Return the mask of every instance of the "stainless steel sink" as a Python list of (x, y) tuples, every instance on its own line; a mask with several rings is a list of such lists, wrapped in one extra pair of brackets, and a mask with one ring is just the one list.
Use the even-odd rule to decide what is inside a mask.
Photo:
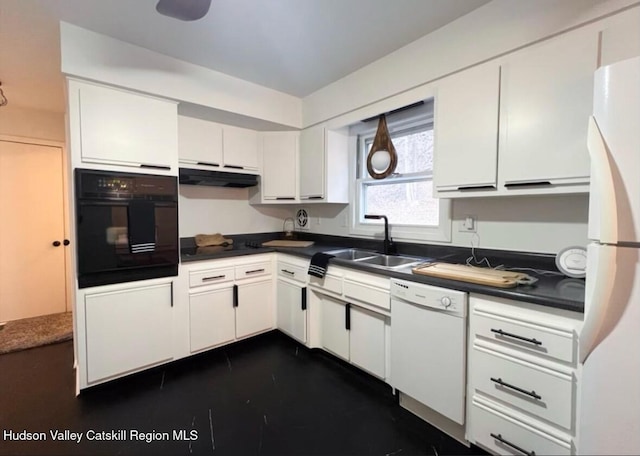
[(352, 248), (344, 249), (330, 251), (324, 252), (324, 253), (332, 255), (336, 257), (336, 258), (354, 261), (358, 261), (373, 257), (381, 255), (377, 253), (372, 251)]
[(396, 269), (416, 265), (423, 262), (423, 259), (413, 257), (398, 255), (386, 255), (372, 251), (352, 248), (324, 252), (340, 259), (352, 261), (367, 265), (385, 269)]
[(412, 265), (416, 265), (422, 262), (422, 260), (417, 258), (395, 255), (379, 255), (369, 258), (365, 258), (358, 261), (360, 263), (381, 267), (388, 269), (393, 269)]

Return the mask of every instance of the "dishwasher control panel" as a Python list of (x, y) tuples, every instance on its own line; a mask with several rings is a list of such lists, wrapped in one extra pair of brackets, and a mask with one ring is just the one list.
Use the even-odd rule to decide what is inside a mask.
[(467, 293), (460, 291), (447, 289), (409, 281), (397, 279), (391, 279), (391, 295), (392, 299), (401, 300), (421, 306), (444, 311), (461, 316), (465, 316), (467, 307)]

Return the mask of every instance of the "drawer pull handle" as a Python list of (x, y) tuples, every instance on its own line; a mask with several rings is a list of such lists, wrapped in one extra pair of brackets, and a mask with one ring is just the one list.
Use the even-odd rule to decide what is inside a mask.
[(291, 271), (285, 269), (281, 269), (281, 272), (291, 275), (295, 275), (295, 273)]
[(491, 332), (492, 332), (505, 337), (508, 337), (528, 342), (539, 346), (542, 345), (542, 342), (537, 340), (534, 338), (528, 338), (514, 334), (506, 332), (500, 329), (493, 329), (492, 327)]
[(227, 276), (225, 275), (216, 275), (218, 276), (213, 276), (201, 278), (203, 282), (208, 281), (216, 280), (225, 278)]
[(537, 454), (533, 451), (527, 451), (520, 447), (512, 443), (505, 439), (499, 434), (490, 433), (490, 436), (502, 443), (528, 456), (534, 456)]
[(490, 379), (491, 381), (496, 383), (501, 386), (512, 389), (523, 394), (533, 397), (535, 399), (540, 400), (543, 398), (534, 391), (527, 391), (523, 389), (505, 382), (500, 378), (495, 378), (491, 377)]
[(245, 272), (245, 274), (252, 274), (264, 272), (266, 270), (263, 268), (259, 269), (251, 270)]

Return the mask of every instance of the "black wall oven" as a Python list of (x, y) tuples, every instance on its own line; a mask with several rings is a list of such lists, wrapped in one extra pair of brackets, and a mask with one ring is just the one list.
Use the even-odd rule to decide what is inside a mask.
[(75, 189), (78, 280), (80, 289), (86, 287), (177, 275), (179, 258), (178, 219), (178, 190), (177, 177), (75, 169)]

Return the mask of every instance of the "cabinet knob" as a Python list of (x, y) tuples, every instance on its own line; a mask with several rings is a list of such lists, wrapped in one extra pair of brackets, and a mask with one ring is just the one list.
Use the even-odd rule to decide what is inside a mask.
[(70, 243), (71, 242), (67, 239), (64, 239), (63, 244), (64, 246), (68, 246)]
[(57, 241), (55, 241), (51, 244), (55, 247), (59, 247), (61, 244), (61, 242), (56, 240)]

